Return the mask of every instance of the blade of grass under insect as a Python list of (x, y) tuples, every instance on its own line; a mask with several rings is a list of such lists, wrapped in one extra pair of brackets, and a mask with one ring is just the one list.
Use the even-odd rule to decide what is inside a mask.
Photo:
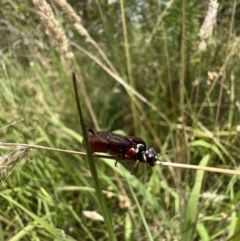
[[(200, 170), (196, 171), (196, 176), (193, 189), (192, 190), (189, 197), (185, 211), (184, 219), (182, 229), (182, 236), (181, 240), (184, 241), (188, 241), (192, 240), (192, 237), (196, 229), (196, 220), (198, 216), (198, 201), (200, 194), (204, 175), (204, 171)], [(203, 157), (199, 165), (202, 166), (206, 166), (210, 158), (210, 156), (208, 153), (207, 155)]]
[(105, 224), (106, 225), (109, 237), (109, 240), (114, 241), (116, 240), (110, 216), (103, 196), (102, 191), (98, 177), (97, 171), (94, 163), (90, 146), (88, 139), (88, 134), (84, 124), (83, 116), (80, 104), (80, 102), (77, 89), (77, 82), (76, 77), (74, 72), (73, 75), (73, 81), (75, 94), (77, 107), (81, 125), (83, 136), (85, 142), (87, 155), (89, 163), (90, 170), (92, 175), (93, 182), (97, 197), (100, 209), (102, 213), (104, 218)]
[(126, 179), (128, 183), (129, 188), (130, 190), (135, 203), (136, 204), (141, 218), (145, 229), (147, 234), (148, 238), (149, 241), (153, 241), (153, 238), (148, 225), (144, 215), (143, 210), (140, 205), (136, 196), (133, 190), (130, 182), (128, 178), (126, 176)]

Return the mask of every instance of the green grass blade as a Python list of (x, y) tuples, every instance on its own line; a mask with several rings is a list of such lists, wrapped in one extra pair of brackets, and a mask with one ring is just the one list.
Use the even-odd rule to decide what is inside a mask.
[(146, 220), (145, 217), (143, 210), (141, 207), (140, 203), (139, 203), (137, 198), (133, 190), (130, 181), (129, 183), (129, 179), (127, 179), (130, 190), (135, 203), (137, 206), (137, 208), (138, 210), (142, 221), (146, 232), (148, 237), (148, 239), (149, 241), (153, 241), (153, 238), (148, 225)]
[(76, 99), (76, 102), (78, 110), (81, 125), (84, 141), (85, 141), (87, 156), (89, 163), (90, 169), (92, 176), (93, 182), (97, 197), (99, 206), (104, 218), (105, 224), (106, 225), (109, 237), (109, 240), (113, 241), (117, 240), (116, 239), (113, 228), (111, 218), (108, 211), (105, 200), (103, 196), (101, 186), (99, 181), (97, 172), (93, 158), (88, 139), (88, 135), (84, 122), (83, 116), (77, 91), (77, 83), (75, 74), (73, 72), (73, 81)]
[[(193, 235), (196, 229), (196, 222), (198, 215), (198, 201), (201, 190), (204, 175), (204, 171), (198, 170), (196, 173), (195, 183), (193, 188), (190, 194), (185, 211), (184, 222), (183, 220), (182, 237), (181, 241), (188, 241), (192, 240)], [(204, 156), (199, 165), (202, 166), (206, 166), (208, 162), (210, 157), (209, 154), (205, 156)]]

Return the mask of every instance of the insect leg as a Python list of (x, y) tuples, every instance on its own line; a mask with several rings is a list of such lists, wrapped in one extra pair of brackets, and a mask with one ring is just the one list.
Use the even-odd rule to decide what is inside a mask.
[(133, 174), (135, 169), (140, 161), (138, 160), (136, 160), (135, 164), (133, 166), (131, 173), (132, 176)]
[(120, 154), (116, 155), (115, 167), (117, 167), (117, 164), (120, 159), (120, 155), (118, 155)]

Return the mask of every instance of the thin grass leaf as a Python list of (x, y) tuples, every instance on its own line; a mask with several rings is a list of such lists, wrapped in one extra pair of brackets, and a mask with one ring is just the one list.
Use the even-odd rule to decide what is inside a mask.
[(112, 218), (111, 218), (108, 210), (106, 204), (105, 199), (104, 199), (100, 183), (98, 178), (97, 169), (96, 169), (91, 150), (88, 138), (88, 134), (85, 126), (79, 98), (77, 90), (77, 82), (75, 74), (73, 72), (73, 81), (75, 94), (77, 107), (79, 115), (84, 141), (85, 141), (87, 156), (89, 163), (90, 169), (92, 176), (93, 182), (97, 197), (99, 206), (104, 218), (105, 224), (107, 228), (109, 237), (109, 240), (114, 241), (116, 240), (112, 224)]
[(135, 193), (134, 192), (129, 179), (127, 177), (127, 180), (130, 190), (131, 193), (138, 210), (142, 221), (149, 241), (153, 241), (153, 237), (150, 230), (146, 220), (145, 218), (144, 211), (141, 206), (140, 203), (139, 203)]
[[(183, 225), (182, 232), (183, 234), (181, 240), (184, 241), (191, 241), (195, 231), (196, 227), (196, 221), (198, 217), (198, 200), (200, 196), (203, 179), (204, 175), (204, 171), (198, 170), (196, 173), (196, 177), (195, 179), (194, 186), (190, 194), (185, 211), (185, 215), (183, 221)], [(208, 155), (204, 156), (199, 165), (202, 166), (206, 166), (210, 158), (210, 157), (209, 153)]]

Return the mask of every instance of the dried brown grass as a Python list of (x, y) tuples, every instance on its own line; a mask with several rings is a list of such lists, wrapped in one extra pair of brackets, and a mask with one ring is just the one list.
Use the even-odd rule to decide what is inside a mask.
[(4, 178), (6, 178), (8, 174), (16, 164), (20, 162), (26, 155), (29, 149), (28, 147), (24, 147), (20, 146), (15, 150), (10, 153), (11, 154), (6, 154), (2, 156), (0, 156), (0, 181)]

